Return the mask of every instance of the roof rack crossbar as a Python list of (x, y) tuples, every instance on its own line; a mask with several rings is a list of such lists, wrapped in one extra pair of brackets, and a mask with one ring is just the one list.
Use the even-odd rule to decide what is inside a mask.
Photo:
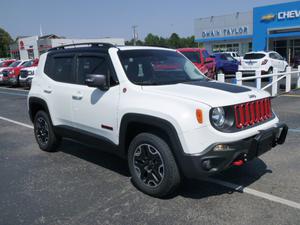
[(85, 43), (76, 43), (64, 45), (59, 46), (55, 47), (52, 48), (47, 51), (50, 51), (62, 49), (65, 49), (65, 47), (72, 47), (76, 48), (76, 46), (89, 45), (92, 47), (107, 47), (107, 48), (111, 47), (115, 47), (116, 46), (110, 43), (100, 42), (87, 42)]

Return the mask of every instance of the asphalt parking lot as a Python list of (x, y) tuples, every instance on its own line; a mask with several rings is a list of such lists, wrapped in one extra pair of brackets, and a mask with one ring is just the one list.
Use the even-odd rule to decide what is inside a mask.
[(158, 199), (147, 196), (136, 190), (131, 183), (126, 162), (116, 157), (78, 143), (68, 140), (64, 140), (59, 152), (53, 153), (47, 153), (40, 151), (35, 141), (31, 123), (27, 114), (26, 101), (27, 91), (0, 88), (0, 221), (0, 225), (39, 224), (63, 225), (74, 224), (121, 224), (265, 224), (300, 224), (300, 89), (273, 99), (273, 106), (281, 121), (287, 123), (290, 129), (286, 142), (283, 146), (279, 146), (255, 160), (239, 168), (233, 168), (207, 181), (195, 180), (187, 180), (176, 194), (166, 199)]

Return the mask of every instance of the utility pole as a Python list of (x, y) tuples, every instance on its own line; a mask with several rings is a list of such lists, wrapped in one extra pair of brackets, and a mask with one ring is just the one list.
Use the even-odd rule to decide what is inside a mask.
[(137, 25), (133, 25), (132, 27), (133, 31), (133, 44), (135, 47), (137, 40), (137, 34), (136, 29), (138, 26)]

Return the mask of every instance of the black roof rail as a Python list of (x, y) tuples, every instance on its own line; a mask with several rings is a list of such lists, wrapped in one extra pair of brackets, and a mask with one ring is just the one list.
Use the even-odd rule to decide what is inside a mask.
[(48, 51), (58, 50), (61, 49), (65, 49), (65, 47), (72, 47), (76, 48), (76, 46), (90, 45), (90, 47), (104, 47), (108, 48), (110, 47), (114, 47), (116, 46), (110, 43), (94, 42), (87, 42), (85, 43), (76, 43), (64, 45), (59, 46), (49, 49)]

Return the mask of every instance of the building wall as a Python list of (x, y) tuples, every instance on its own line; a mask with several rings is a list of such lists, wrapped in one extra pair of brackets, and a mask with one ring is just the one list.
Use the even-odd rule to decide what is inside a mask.
[(252, 35), (253, 31), (253, 19), (252, 12), (239, 12), (231, 14), (220, 16), (215, 16), (204, 18), (199, 18), (194, 21), (195, 36), (196, 42), (200, 42), (219, 41), (237, 39), (241, 36), (247, 36)]
[[(291, 2), (268, 6), (255, 8), (254, 7), (253, 14), (254, 33), (253, 36), (253, 47), (255, 51), (264, 50), (268, 50), (269, 40), (273, 38), (277, 38), (300, 37), (300, 1)], [(277, 31), (282, 30), (279, 32), (275, 32)]]
[(38, 36), (32, 36), (30, 37), (22, 38), (18, 39), (18, 43), (20, 55), (20, 59), (25, 60), (29, 59), (29, 55), (28, 52), (32, 52), (33, 53), (33, 57), (31, 58), (35, 58), (38, 57), (38, 48), (37, 44)]

